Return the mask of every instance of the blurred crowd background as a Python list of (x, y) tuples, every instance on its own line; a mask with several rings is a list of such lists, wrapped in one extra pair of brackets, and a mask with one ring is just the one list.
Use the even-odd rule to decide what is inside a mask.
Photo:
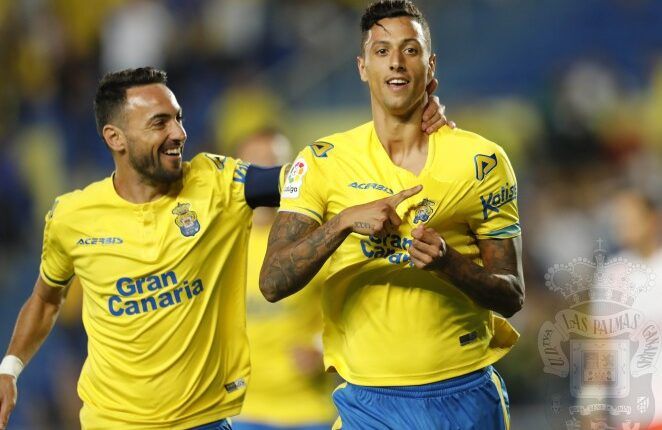
[[(368, 93), (356, 73), (355, 58), (359, 51), (359, 18), (367, 0), (0, 0), (0, 298), (0, 346), (5, 349), (19, 308), (30, 293), (37, 274), (44, 216), (56, 195), (110, 175), (113, 160), (95, 131), (92, 101), (98, 79), (107, 71), (144, 65), (160, 66), (168, 72), (170, 85), (183, 108), (188, 137), (186, 159), (201, 150), (233, 154), (236, 142), (259, 129), (279, 129), (299, 148), (328, 133), (356, 126), (370, 118)], [(580, 257), (591, 258), (599, 240), (610, 256), (628, 252), (647, 262), (662, 248), (659, 206), (662, 196), (662, 1), (650, 0), (417, 0), (430, 23), (440, 85), (437, 94), (447, 107), (447, 115), (462, 128), (475, 131), (505, 147), (518, 174), (520, 215), (522, 220), (527, 300), (524, 310), (512, 319), (523, 338), (510, 355), (499, 364), (510, 391), (514, 429), (539, 428), (544, 414), (545, 380), (537, 346), (539, 326), (568, 304), (544, 285), (547, 268)], [(19, 404), (11, 423), (18, 429), (69, 429), (78, 427), (75, 382), (86, 351), (74, 291), (55, 331), (19, 381)], [(662, 262), (656, 288), (644, 300), (661, 300)]]

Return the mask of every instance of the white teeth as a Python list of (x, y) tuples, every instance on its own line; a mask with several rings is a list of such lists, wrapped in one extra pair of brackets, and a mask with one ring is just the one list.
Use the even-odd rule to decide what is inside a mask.
[(387, 82), (390, 84), (406, 84), (409, 82), (403, 79), (392, 79)]
[(169, 149), (164, 152), (168, 155), (180, 155), (180, 149)]

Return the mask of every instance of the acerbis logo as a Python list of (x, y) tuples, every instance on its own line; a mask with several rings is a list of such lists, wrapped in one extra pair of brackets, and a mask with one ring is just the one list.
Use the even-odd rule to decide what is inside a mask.
[(381, 184), (375, 183), (362, 183), (352, 182), (347, 186), (354, 188), (362, 190), (366, 190), (373, 189), (384, 192), (391, 195), (394, 194), (393, 190)]
[(81, 238), (77, 241), (77, 245), (117, 245), (123, 243), (123, 239), (116, 237), (105, 237), (93, 238), (90, 237), (86, 238)]

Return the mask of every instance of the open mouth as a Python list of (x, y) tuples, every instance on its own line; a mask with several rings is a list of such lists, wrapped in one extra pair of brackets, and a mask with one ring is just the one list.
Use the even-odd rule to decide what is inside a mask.
[(166, 146), (159, 148), (159, 152), (169, 158), (181, 158), (182, 154), (183, 148), (182, 146), (170, 147), (164, 147)]
[(402, 78), (391, 78), (386, 81), (386, 84), (392, 89), (397, 90), (406, 87), (409, 83), (410, 81), (406, 79)]

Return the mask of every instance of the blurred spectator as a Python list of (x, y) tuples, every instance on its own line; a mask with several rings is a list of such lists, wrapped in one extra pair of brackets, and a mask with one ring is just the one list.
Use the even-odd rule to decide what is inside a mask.
[(256, 49), (263, 40), (263, 35), (266, 30), (266, 6), (264, 0), (213, 0), (206, 3), (203, 13), (203, 22), (205, 31), (207, 48), (214, 52), (227, 58), (237, 59)]
[[(658, 362), (653, 364), (655, 371), (651, 380), (655, 407), (655, 412), (653, 426), (662, 426), (662, 363), (659, 359), (660, 342), (659, 337), (662, 332), (662, 279), (662, 230), (660, 226), (660, 214), (652, 200), (640, 191), (635, 189), (626, 189), (616, 194), (611, 201), (612, 227), (614, 231), (616, 244), (620, 251), (615, 257), (622, 257), (629, 263), (633, 265), (639, 264), (652, 271), (655, 276), (654, 284), (649, 290), (638, 295), (632, 307), (641, 312), (646, 321), (654, 321), (657, 325), (657, 341)], [(641, 280), (631, 278), (637, 274), (621, 273), (622, 279), (628, 282), (637, 282)], [(626, 270), (622, 266), (619, 270)]]
[[(333, 385), (331, 377), (324, 372), (321, 350), (321, 335), (322, 325), (320, 295), (323, 273), (314, 278), (310, 285), (301, 292), (278, 303), (268, 303), (259, 290), (258, 276), (266, 250), (268, 235), (277, 210), (270, 208), (256, 208), (254, 212), (252, 229), (249, 244), (249, 255), (247, 285), (247, 329), (251, 353), (251, 375), (241, 415), (233, 421), (233, 427), (238, 430), (327, 430), (335, 418), (335, 410), (330, 398)], [(262, 129), (241, 139), (236, 150), (236, 155), (245, 161), (264, 166), (280, 165), (290, 161), (292, 155), (289, 140), (276, 130)]]
[(125, 4), (119, 8), (108, 18), (104, 20), (101, 42), (102, 73), (129, 68), (141, 67), (146, 65), (161, 68), (166, 65), (169, 45), (175, 34), (175, 21), (167, 7), (161, 2), (153, 0), (134, 0)]
[[(44, 124), (24, 128), (16, 138), (15, 152), (17, 165), (21, 170), (23, 181), (29, 186), (29, 194), (33, 203), (33, 212), (30, 217), (35, 221), (31, 226), (37, 232), (42, 230), (44, 217), (53, 203), (54, 196), (59, 195), (66, 188), (64, 154), (65, 149), (62, 142), (61, 137), (56, 129)], [(39, 240), (38, 235), (34, 239)]]
[(246, 77), (240, 82), (240, 76), (236, 76), (237, 83), (220, 95), (212, 109), (212, 124), (214, 136), (214, 141), (222, 147), (227, 148), (229, 143), (233, 143), (250, 134), (254, 131), (278, 123), (278, 118), (282, 117), (281, 113), (282, 105), (280, 98), (272, 91), (264, 86)]
[(17, 250), (23, 250), (28, 246), (23, 241), (29, 234), (33, 227), (32, 220), (32, 196), (27, 185), (12, 158), (8, 156), (7, 151), (0, 149), (0, 202), (2, 202), (2, 210), (0, 210), (0, 272), (5, 273), (10, 270), (9, 263), (11, 254), (15, 254)]

